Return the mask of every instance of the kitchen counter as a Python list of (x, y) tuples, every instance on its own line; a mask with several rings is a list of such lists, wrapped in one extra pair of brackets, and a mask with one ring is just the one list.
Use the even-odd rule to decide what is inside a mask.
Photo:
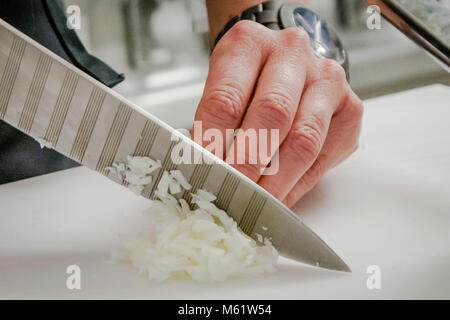
[[(118, 245), (118, 234), (135, 233), (148, 223), (142, 212), (150, 206), (147, 199), (137, 197), (132, 193), (84, 167), (67, 170), (0, 186), (0, 298), (77, 298), (239, 299), (364, 298), (450, 298), (450, 151), (450, 88), (436, 85), (369, 100), (365, 102), (364, 126), (359, 150), (347, 161), (327, 174), (317, 187), (294, 207), (294, 211), (334, 249), (352, 269), (353, 273), (342, 273), (319, 269), (281, 258), (278, 272), (254, 279), (234, 280), (223, 283), (196, 283), (188, 280), (154, 283), (141, 276), (131, 266), (108, 264), (109, 252)], [(81, 267), (81, 290), (67, 290), (66, 285), (66, 268), (73, 263)], [(376, 265), (380, 269), (381, 289), (368, 290), (368, 266)]]

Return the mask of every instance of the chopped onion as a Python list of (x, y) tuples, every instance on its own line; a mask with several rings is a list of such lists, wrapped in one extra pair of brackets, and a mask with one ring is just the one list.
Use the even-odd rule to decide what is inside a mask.
[(258, 241), (258, 242), (263, 243), (264, 243), (264, 239), (262, 235), (260, 234), (256, 234), (258, 233), (255, 234)]
[(164, 171), (159, 183), (157, 187), (158, 193), (161, 197), (164, 197), (168, 195), (168, 191), (170, 183), (172, 182), (172, 178), (171, 177), (167, 171)]
[(146, 185), (150, 184), (153, 180), (151, 174), (157, 170), (161, 167), (161, 161), (155, 161), (149, 157), (133, 156), (127, 156), (127, 163), (113, 163), (111, 167), (105, 168), (114, 176), (118, 178), (121, 183), (125, 181), (128, 183), (128, 188), (132, 191), (138, 195), (140, 195), (144, 189)]
[(196, 201), (202, 201), (211, 202), (216, 200), (216, 196), (215, 196), (211, 193), (207, 192), (206, 190), (200, 189), (198, 191), (197, 189), (197, 194), (193, 195), (193, 197)]
[(161, 163), (159, 160), (155, 161), (148, 157), (132, 156), (127, 156), (127, 169), (128, 169), (133, 172), (138, 173), (146, 174), (150, 174), (156, 170), (161, 167)]
[(254, 240), (243, 233), (238, 227), (236, 222), (222, 210), (216, 207), (213, 202), (216, 198), (213, 194), (201, 189), (192, 195), (192, 203), (197, 204), (197, 208), (192, 210), (185, 199), (176, 199), (172, 194), (188, 185), (187, 181), (179, 170), (174, 170), (169, 173), (164, 171), (156, 192), (159, 200), (153, 201), (154, 207), (154, 215), (156, 219), (148, 229), (138, 235), (124, 238), (123, 249), (113, 253), (112, 260), (129, 262), (151, 280), (162, 281), (172, 278), (190, 278), (197, 281), (223, 281), (230, 278), (239, 277), (251, 277), (260, 275), (266, 272), (275, 272), (278, 253), (267, 238), (257, 235), (259, 244)]
[(171, 194), (176, 194), (181, 192), (182, 191), (181, 187), (179, 183), (175, 181), (171, 181), (169, 184), (169, 190)]
[(52, 143), (48, 141), (43, 138), (35, 138), (35, 139), (40, 145), (41, 149), (43, 149), (45, 147), (50, 149), (54, 148), (53, 147)]
[(173, 178), (186, 190), (190, 190), (191, 188), (191, 186), (180, 170), (171, 170), (170, 173)]

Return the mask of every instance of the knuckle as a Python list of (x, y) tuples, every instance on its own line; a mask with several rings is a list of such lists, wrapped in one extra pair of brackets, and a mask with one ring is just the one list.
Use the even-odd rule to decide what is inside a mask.
[(240, 41), (251, 39), (256, 39), (255, 34), (256, 34), (255, 30), (259, 25), (256, 23), (252, 21), (248, 20), (242, 20), (238, 22), (225, 34), (224, 39), (226, 38), (232, 40), (242, 42)]
[(283, 30), (282, 29), (283, 37), (283, 41), (285, 46), (292, 47), (296, 47), (304, 49), (306, 48), (310, 48), (310, 39), (306, 31), (301, 28), (287, 28)]
[(316, 184), (320, 179), (325, 172), (323, 171), (325, 170), (323, 166), (324, 158), (323, 160), (324, 155), (321, 155), (314, 163), (305, 173), (302, 177), (307, 184), (312, 185)]
[(264, 124), (272, 128), (278, 128), (283, 127), (292, 123), (294, 116), (294, 112), (295, 108), (293, 108), (294, 103), (291, 98), (284, 94), (276, 93), (268, 93), (257, 101), (258, 110), (257, 110), (259, 117)]
[(255, 23), (249, 20), (240, 20), (230, 29), (234, 30), (235, 32), (242, 33), (249, 33), (253, 30), (256, 25)]
[(310, 120), (308, 121), (304, 121), (300, 123), (295, 125), (291, 132), (290, 147), (297, 155), (301, 159), (305, 162), (310, 162), (315, 159), (316, 159), (321, 149), (323, 143), (324, 137), (322, 137), (320, 120)]
[(211, 56), (214, 60), (223, 55), (232, 55), (237, 57), (240, 55), (244, 54), (248, 55), (250, 51), (254, 55), (263, 55), (268, 44), (272, 42), (271, 30), (255, 22), (248, 20), (241, 20), (234, 25), (231, 29), (226, 32), (222, 39), (218, 43)]
[(223, 85), (214, 89), (204, 97), (203, 101), (205, 116), (209, 119), (215, 119), (220, 122), (221, 125), (231, 125), (239, 121), (245, 104), (245, 96), (242, 90), (235, 86), (227, 85)]
[(351, 117), (354, 122), (360, 122), (362, 119), (364, 112), (364, 107), (362, 102), (357, 96), (353, 94), (349, 99), (349, 105)]
[(343, 107), (342, 111), (344, 120), (349, 126), (357, 128), (361, 125), (362, 119), (364, 112), (364, 108), (362, 102), (351, 90), (344, 99), (343, 103)]
[(333, 81), (343, 81), (344, 84), (346, 80), (346, 76), (344, 68), (337, 62), (335, 60), (329, 59), (321, 59), (320, 61), (320, 65), (322, 77), (323, 79), (327, 79)]

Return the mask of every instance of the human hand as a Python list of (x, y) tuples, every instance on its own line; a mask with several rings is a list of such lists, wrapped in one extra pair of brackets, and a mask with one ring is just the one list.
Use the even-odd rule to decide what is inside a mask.
[[(316, 184), (326, 171), (340, 163), (356, 150), (360, 130), (363, 111), (362, 103), (347, 83), (344, 69), (334, 60), (317, 58), (312, 51), (307, 33), (299, 28), (289, 28), (279, 31), (271, 30), (253, 21), (240, 21), (229, 30), (219, 42), (211, 55), (209, 72), (203, 95), (195, 116), (195, 121), (201, 121), (203, 130), (218, 129), (226, 138), (226, 130), (240, 128), (244, 132), (250, 129), (278, 129), (279, 139), (276, 146), (270, 148), (270, 157), (277, 156), (279, 161), (278, 172), (272, 175), (262, 175), (263, 168), (269, 165), (268, 161), (257, 161), (257, 163), (236, 163), (235, 159), (237, 148), (236, 138), (232, 143), (231, 147), (225, 146), (218, 156), (225, 160), (287, 205), (291, 207)], [(206, 146), (211, 142), (202, 140), (196, 142)], [(247, 148), (245, 152), (247, 158), (251, 156)], [(193, 137), (197, 134), (194, 126)]]

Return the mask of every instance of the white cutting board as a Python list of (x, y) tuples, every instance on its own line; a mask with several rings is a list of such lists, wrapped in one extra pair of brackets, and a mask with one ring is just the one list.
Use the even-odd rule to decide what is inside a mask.
[[(154, 283), (141, 276), (130, 266), (106, 264), (110, 251), (117, 245), (117, 234), (138, 231), (148, 222), (141, 212), (148, 207), (148, 202), (86, 168), (77, 168), (0, 186), (0, 298), (94, 298), (253, 299), (346, 298), (450, 298), (450, 89), (442, 86), (432, 86), (367, 101), (361, 147), (349, 160), (329, 173), (318, 186), (293, 209), (353, 268), (353, 273), (347, 274), (318, 269), (281, 258), (278, 273), (247, 280), (235, 280), (223, 283), (197, 283), (190, 281)], [(74, 264), (81, 268), (81, 290), (67, 290), (66, 285), (66, 267)], [(369, 265), (377, 265), (381, 272), (381, 289), (368, 290), (366, 283), (369, 276), (366, 272)]]

